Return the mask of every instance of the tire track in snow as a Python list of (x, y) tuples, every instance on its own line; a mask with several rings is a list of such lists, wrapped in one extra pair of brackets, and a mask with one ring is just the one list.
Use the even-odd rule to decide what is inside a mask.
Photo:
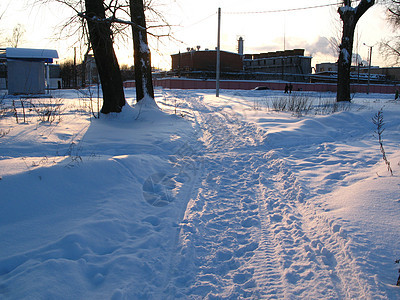
[[(326, 299), (344, 298), (358, 294), (349, 292), (354, 284), (362, 290), (361, 276), (350, 269), (354, 266), (349, 256), (344, 238), (339, 235), (331, 236), (329, 246), (325, 232), (331, 230), (329, 224), (319, 222), (316, 230), (310, 227), (313, 221), (307, 208), (316, 209), (303, 203), (305, 197), (301, 187), (296, 178), (276, 153), (267, 149), (264, 142), (265, 135), (254, 126), (239, 120), (235, 114), (220, 109), (214, 111), (203, 103), (201, 98), (191, 97), (188, 101), (198, 126), (204, 135), (199, 139), (203, 142), (203, 174), (196, 190), (189, 201), (181, 224), (179, 241), (169, 275), (170, 279), (164, 291), (165, 299), (185, 299), (189, 296), (193, 299), (213, 298), (232, 299), (246, 298), (259, 299), (281, 299), (312, 298), (318, 295)], [(342, 260), (339, 269), (336, 255)], [(353, 279), (346, 274), (356, 275)], [(357, 295), (366, 295), (363, 291)]]
[[(231, 128), (226, 127), (226, 122), (234, 124), (238, 120), (228, 121), (224, 115), (218, 114), (212, 114), (210, 118), (199, 121), (203, 131), (203, 141), (206, 149), (203, 157), (204, 163), (204, 175), (198, 193), (191, 201), (186, 212), (181, 233), (180, 258), (177, 262), (173, 284), (176, 288), (172, 296), (184, 298), (188, 295), (201, 298), (207, 296), (234, 298), (257, 296), (258, 291), (254, 289), (257, 285), (253, 278), (255, 270), (253, 266), (248, 263), (255, 254), (255, 250), (259, 247), (257, 228), (260, 224), (258, 213), (258, 204), (252, 187), (258, 182), (258, 177), (253, 175), (253, 170), (246, 168), (253, 155), (251, 151), (243, 153), (234, 149), (255, 146), (253, 138), (236, 141), (232, 139), (232, 135), (240, 136), (248, 129), (236, 125)], [(180, 270), (187, 270), (183, 275)], [(197, 117), (204, 118), (205, 114)]]
[[(260, 186), (269, 180), (263, 180), (259, 170), (271, 157), (264, 157), (264, 152), (253, 148), (262, 144), (263, 137), (255, 128), (236, 119), (232, 116), (222, 113), (207, 115), (211, 111), (197, 100), (196, 110), (201, 112), (198, 119), (203, 131), (203, 141), (206, 148), (205, 163), (205, 176), (197, 195), (188, 207), (184, 221), (187, 225), (181, 229), (180, 259), (177, 263), (173, 285), (175, 286), (174, 297), (184, 297), (188, 295), (202, 297), (245, 298), (275, 297), (280, 298), (285, 297), (285, 282), (281, 275), (282, 269), (276, 243), (269, 232), (271, 225), (265, 208), (260, 197)], [(182, 269), (188, 270), (184, 275), (179, 275)]]
[[(179, 252), (169, 289), (169, 295), (173, 298), (185, 298), (188, 294), (193, 297), (220, 296), (227, 298), (238, 298), (261, 297), (265, 292), (260, 292), (260, 280), (269, 283), (262, 288), (268, 290), (270, 295), (281, 297), (283, 284), (280, 273), (279, 261), (273, 246), (267, 243), (269, 239), (261, 230), (263, 222), (260, 218), (260, 206), (257, 196), (260, 177), (256, 168), (265, 161), (264, 152), (255, 153), (253, 147), (257, 147), (264, 139), (263, 133), (251, 126), (240, 121), (234, 116), (222, 112), (215, 114), (197, 100), (192, 99), (196, 111), (200, 112), (197, 116), (197, 121), (203, 132), (203, 141), (206, 148), (204, 158), (204, 176), (197, 194), (189, 203), (181, 231)], [(255, 262), (260, 262), (260, 256), (263, 261), (261, 269)], [(185, 273), (181, 274), (182, 269)]]
[[(336, 299), (341, 297), (340, 280), (336, 280), (337, 277), (334, 264), (334, 259), (327, 251), (319, 256), (312, 250), (313, 239), (306, 230), (304, 217), (299, 209), (305, 196), (301, 186), (282, 160), (276, 157), (275, 152), (270, 152), (265, 157), (270, 163), (260, 168), (261, 176), (259, 188), (260, 214), (262, 215), (265, 243), (271, 247), (278, 262), (279, 273), (281, 274), (283, 283), (282, 294), (276, 298), (281, 299), (313, 298), (317, 294), (326, 299)], [(266, 254), (261, 252), (259, 257), (259, 261), (260, 271), (265, 267), (262, 263)], [(260, 287), (269, 286), (270, 282), (261, 280)], [(273, 298), (274, 295), (266, 293), (263, 298)]]

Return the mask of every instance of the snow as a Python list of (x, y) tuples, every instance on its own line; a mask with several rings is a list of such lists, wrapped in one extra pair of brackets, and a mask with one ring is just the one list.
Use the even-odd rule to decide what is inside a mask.
[[(32, 111), (27, 112), (27, 122), (16, 124), (13, 113), (5, 109), (14, 101), (20, 113), (19, 98), (5, 98), (0, 101), (1, 116), (0, 199), (0, 299), (338, 299), (400, 299), (400, 288), (395, 286), (398, 274), (395, 260), (400, 258), (398, 231), (400, 219), (400, 153), (398, 149), (400, 140), (400, 103), (393, 101), (394, 95), (356, 94), (351, 104), (340, 107), (333, 106), (334, 94), (309, 92), (286, 95), (278, 91), (222, 91), (219, 99), (207, 90), (156, 90), (155, 100), (145, 98), (133, 107), (135, 89), (125, 89), (128, 104), (120, 114), (102, 115), (100, 119), (93, 119), (87, 110), (89, 99), (72, 91), (53, 91), (54, 98), (62, 99), (61, 121), (39, 122)], [(382, 107), (386, 129), (383, 134), (384, 147), (394, 175), (390, 176), (383, 161), (371, 119)], [(294, 113), (274, 110), (274, 103), (296, 97), (312, 102), (313, 110)]]
[(141, 53), (150, 53), (150, 50), (147, 43), (144, 41), (144, 37), (143, 36), (142, 31), (139, 31), (140, 50)]
[(8, 58), (29, 59), (35, 58), (33, 59), (45, 59), (52, 58), (56, 59), (59, 58), (57, 50), (45, 49), (38, 49), (16, 48), (6, 48), (6, 57)]
[(342, 15), (343, 14), (349, 12), (355, 13), (358, 7), (352, 7), (348, 5), (346, 5), (342, 7), (339, 7), (339, 9)]
[(345, 64), (349, 64), (350, 62), (350, 55), (348, 51), (346, 51), (348, 50), (344, 48), (342, 49), (341, 50), (343, 58)]

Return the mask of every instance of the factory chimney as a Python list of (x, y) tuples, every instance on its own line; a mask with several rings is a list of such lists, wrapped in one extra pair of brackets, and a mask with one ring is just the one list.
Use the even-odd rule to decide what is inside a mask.
[(245, 54), (244, 53), (244, 41), (242, 37), (239, 37), (238, 42), (238, 53), (241, 55)]

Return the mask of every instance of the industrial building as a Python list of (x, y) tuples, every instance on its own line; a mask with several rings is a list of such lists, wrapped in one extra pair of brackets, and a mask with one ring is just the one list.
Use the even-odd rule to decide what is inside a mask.
[[(368, 81), (372, 83), (379, 84), (385, 84), (396, 83), (400, 82), (400, 68), (396, 67), (385, 68), (381, 68), (377, 66), (371, 66), (371, 67), (359, 64), (359, 66), (351, 66), (351, 70), (350, 77), (351, 83), (368, 83)], [(322, 63), (316, 65), (316, 72), (311, 77), (311, 82), (337, 82), (338, 63)]]
[(312, 71), (311, 64), (312, 57), (304, 55), (305, 49), (295, 49), (293, 50), (289, 50), (255, 54), (245, 54), (243, 61), (245, 72), (259, 75), (257, 76), (263, 79), (274, 80), (299, 81), (307, 81)]
[[(400, 82), (400, 68), (398, 67), (384, 67), (380, 68), (380, 67), (377, 68), (371, 67), (370, 71), (371, 75), (379, 76), (383, 76), (385, 77), (387, 81), (396, 82)], [(365, 68), (362, 68), (360, 72), (364, 73), (364, 74), (368, 72), (368, 68), (364, 67)]]
[(337, 72), (338, 70), (338, 66), (337, 62), (335, 63), (325, 62), (327, 63), (324, 63), (316, 64), (316, 68), (315, 72), (317, 73), (326, 72)]
[[(244, 54), (244, 41), (242, 37), (238, 37), (237, 53), (224, 51), (220, 51), (221, 72), (220, 78), (230, 80), (273, 80), (291, 82), (337, 82), (337, 63), (325, 63), (317, 64), (313, 75), (311, 66), (312, 56), (305, 56), (305, 49), (297, 49), (254, 54)], [(212, 79), (216, 78), (216, 70), (217, 50), (205, 50), (201, 51), (199, 46), (195, 48), (187, 48), (187, 52), (175, 54), (171, 55), (172, 61), (172, 69), (170, 74), (180, 77), (195, 78)], [(351, 72), (351, 79), (352, 83), (356, 83), (369, 82), (377, 83), (400, 82), (400, 68), (385, 68), (362, 66), (353, 66)]]
[[(172, 61), (172, 71), (182, 74), (196, 73), (200, 73), (204, 74), (211, 73), (215, 76), (216, 69), (217, 51), (215, 50), (201, 50), (197, 46), (197, 50), (189, 48), (187, 52), (175, 54), (171, 55)], [(224, 51), (220, 51), (220, 64), (221, 72), (225, 73), (234, 72), (239, 72), (243, 71), (243, 64), (241, 55), (237, 53), (230, 52)]]
[[(305, 49), (298, 49), (255, 54), (244, 54), (244, 41), (242, 37), (238, 37), (237, 53), (224, 51), (220, 51), (220, 64), (221, 78), (226, 79), (273, 80), (298, 81), (308, 81), (312, 71), (311, 64), (312, 57), (304, 56)], [(194, 78), (215, 78), (217, 54), (217, 50), (207, 50), (201, 51), (199, 46), (195, 48), (187, 48), (187, 52), (175, 54), (171, 55), (172, 61), (172, 71), (175, 75)]]

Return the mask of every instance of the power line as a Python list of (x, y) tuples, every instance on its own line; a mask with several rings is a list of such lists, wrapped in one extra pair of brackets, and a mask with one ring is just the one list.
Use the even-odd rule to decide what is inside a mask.
[(296, 11), (313, 9), (326, 7), (335, 6), (339, 5), (339, 3), (331, 3), (333, 4), (328, 4), (312, 6), (296, 8), (285, 9), (273, 10), (262, 11), (244, 12), (222, 12), (225, 14), (263, 14), (274, 13), (289, 12)]
[(185, 28), (188, 28), (196, 25), (203, 22), (216, 15), (217, 15), (217, 12), (215, 12), (210, 15), (206, 17), (191, 24), (185, 26)]
[[(221, 11), (221, 13), (226, 15), (253, 14), (263, 14), (272, 13), (289, 12), (296, 11), (313, 9), (326, 7), (337, 6), (343, 4), (341, 0), (337, 0), (337, 2), (335, 3), (311, 6), (295, 8), (286, 9), (274, 10), (263, 11), (249, 12), (227, 12)], [(217, 15), (217, 11), (207, 16), (188, 25), (184, 26), (180, 29), (176, 30), (176, 32), (179, 32), (187, 29), (188, 28), (192, 27), (204, 22), (213, 17)], [(181, 44), (185, 44), (185, 42), (181, 41), (178, 42)], [(351, 0), (351, 2), (356, 2), (360, 0), (358, 0)]]

